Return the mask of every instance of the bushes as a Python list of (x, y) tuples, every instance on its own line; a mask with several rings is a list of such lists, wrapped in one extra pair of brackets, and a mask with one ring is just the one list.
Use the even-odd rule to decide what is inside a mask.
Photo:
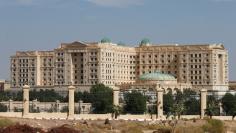
[(214, 133), (224, 133), (224, 129), (225, 131), (224, 127), (224, 123), (220, 120), (211, 119), (207, 119), (207, 124), (203, 125), (202, 127), (205, 132)]

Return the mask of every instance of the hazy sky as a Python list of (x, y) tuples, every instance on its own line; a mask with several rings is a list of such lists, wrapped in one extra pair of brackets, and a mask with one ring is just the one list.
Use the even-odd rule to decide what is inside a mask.
[(0, 79), (9, 79), (9, 58), (18, 50), (51, 50), (59, 46), (60, 42), (72, 42), (77, 40), (86, 41), (98, 41), (104, 37), (108, 37), (114, 42), (122, 42), (135, 45), (143, 38), (148, 38), (154, 43), (224, 43), (229, 52), (230, 60), (230, 80), (236, 80), (236, 65), (235, 61), (236, 53), (236, 0), (0, 0), (0, 75)]

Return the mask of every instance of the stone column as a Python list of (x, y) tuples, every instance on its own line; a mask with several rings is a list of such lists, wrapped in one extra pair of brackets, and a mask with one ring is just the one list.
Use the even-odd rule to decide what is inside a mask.
[(14, 111), (13, 104), (13, 100), (10, 99), (9, 102), (9, 112), (13, 112)]
[(56, 108), (57, 112), (60, 112), (60, 101), (58, 100), (56, 100)]
[(220, 110), (220, 116), (223, 115), (223, 109), (221, 101), (219, 104)]
[(206, 107), (207, 103), (207, 90), (203, 89), (199, 92), (201, 92), (201, 118), (204, 118), (205, 114), (205, 110), (207, 106)]
[(69, 110), (68, 115), (68, 119), (73, 119), (74, 117), (74, 95), (75, 87), (74, 86), (70, 86), (68, 87), (69, 93), (69, 97), (68, 110)]
[(119, 93), (120, 89), (117, 87), (113, 87), (113, 105), (118, 106), (119, 106)]
[(30, 86), (26, 85), (24, 85), (23, 88), (23, 117), (27, 116), (29, 112), (29, 92)]
[(164, 90), (160, 88), (159, 88), (155, 91), (157, 91), (157, 117), (158, 119), (162, 119), (163, 117), (163, 94)]

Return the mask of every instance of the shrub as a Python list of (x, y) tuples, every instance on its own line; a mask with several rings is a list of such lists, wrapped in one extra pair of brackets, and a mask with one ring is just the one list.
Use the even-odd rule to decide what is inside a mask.
[(203, 127), (202, 127), (205, 132), (214, 133), (224, 133), (224, 125), (222, 121), (220, 120), (211, 119), (207, 119), (207, 124), (203, 125)]

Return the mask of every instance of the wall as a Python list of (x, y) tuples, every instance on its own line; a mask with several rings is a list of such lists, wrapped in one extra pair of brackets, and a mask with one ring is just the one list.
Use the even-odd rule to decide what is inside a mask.
[[(35, 119), (33, 118), (40, 119), (67, 119), (67, 113), (49, 113), (44, 112), (40, 113), (30, 113), (24, 118), (30, 118)], [(79, 120), (104, 120), (108, 118), (108, 119), (112, 119), (111, 114), (80, 114), (78, 115), (74, 115), (74, 119)], [(123, 120), (139, 120), (137, 121), (151, 120), (151, 116), (147, 114), (145, 115), (132, 115), (126, 114), (128, 115), (121, 115), (117, 118)], [(0, 117), (15, 117), (20, 118), (22, 117), (22, 113), (20, 112), (0, 112)], [(225, 120), (232, 120), (232, 116), (213, 116), (214, 119)], [(181, 118), (191, 119), (195, 118), (197, 119), (199, 118), (200, 120), (200, 116), (198, 115), (183, 115), (185, 116), (181, 116)], [(153, 115), (153, 120), (155, 120), (156, 116), (157, 115)]]

